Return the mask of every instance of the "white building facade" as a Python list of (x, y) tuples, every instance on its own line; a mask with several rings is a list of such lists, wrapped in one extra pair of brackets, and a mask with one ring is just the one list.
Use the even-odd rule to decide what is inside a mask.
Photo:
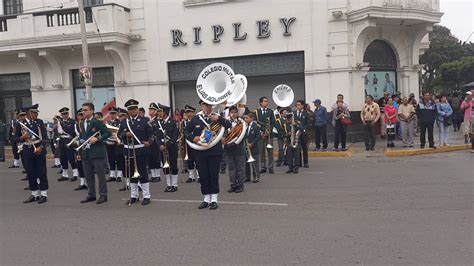
[[(392, 93), (399, 91), (404, 95), (419, 92), (419, 56), (428, 46), (427, 37), (434, 24), (440, 22), (439, 0), (248, 0), (244, 1), (216, 0), (86, 0), (86, 24), (91, 66), (93, 70), (93, 97), (98, 109), (114, 97), (119, 107), (130, 98), (137, 99), (144, 108), (151, 102), (158, 102), (180, 108), (186, 104), (197, 105), (198, 100), (195, 88), (195, 82), (200, 71), (208, 64), (223, 61), (248, 78), (248, 104), (250, 108), (256, 107), (260, 96), (271, 97), (271, 91), (278, 84), (285, 83), (294, 89), (297, 98), (310, 102), (319, 97), (327, 107), (334, 102), (337, 94), (343, 94), (352, 111), (360, 111), (366, 94), (378, 97), (385, 91)], [(41, 118), (50, 120), (63, 105), (77, 110), (84, 100), (85, 90), (79, 79), (78, 69), (82, 64), (81, 40), (76, 1), (60, 0), (39, 1), (33, 0), (2, 0), (0, 12), (0, 118), (8, 120), (19, 106), (34, 103), (40, 103)]]

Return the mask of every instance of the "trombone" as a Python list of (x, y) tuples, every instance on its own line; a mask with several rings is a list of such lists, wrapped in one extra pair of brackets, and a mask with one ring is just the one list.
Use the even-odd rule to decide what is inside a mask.
[(65, 145), (69, 148), (73, 145), (78, 145), (78, 142), (79, 136), (74, 137), (68, 144)]
[[(33, 131), (20, 121), (18, 121), (18, 122), (22, 128), (21, 129), (22, 135), (26, 133), (28, 133), (29, 137), (27, 141), (28, 144), (34, 147), (34, 152), (38, 151), (37, 150), (37, 148), (32, 140), (33, 137), (39, 139), (39, 136)], [(20, 145), (22, 146), (19, 145), (17, 154), (18, 153), (21, 153), (23, 149), (24, 144)]]
[(164, 150), (162, 151), (164, 162), (162, 168), (165, 169), (170, 168), (169, 159), (169, 152), (167, 148), (168, 140), (168, 136), (166, 135), (166, 131), (163, 131), (164, 137), (164, 144), (163, 142)]
[(265, 140), (267, 144), (266, 143), (266, 148), (268, 149), (272, 149), (273, 147), (273, 146), (270, 141), (272, 140), (271, 137), (272, 132), (270, 118), (269, 116), (265, 121), (265, 128), (266, 140)]
[(256, 160), (254, 159), (252, 155), (251, 150), (248, 146), (248, 142), (249, 141), (245, 140), (245, 146), (247, 154), (247, 161), (245, 161), (251, 165), (251, 170), (254, 172), (250, 174), (253, 175), (251, 176), (258, 174), (256, 170), (255, 163)]
[[(130, 177), (133, 178), (139, 178), (140, 176), (139, 172), (138, 171), (137, 162), (136, 151), (134, 141), (132, 138), (132, 145), (133, 155), (134, 171), (133, 176)], [(130, 154), (128, 154), (128, 165), (130, 168)], [(128, 153), (130, 153), (130, 149), (127, 149)], [(131, 169), (127, 169), (129, 173), (129, 171)]]

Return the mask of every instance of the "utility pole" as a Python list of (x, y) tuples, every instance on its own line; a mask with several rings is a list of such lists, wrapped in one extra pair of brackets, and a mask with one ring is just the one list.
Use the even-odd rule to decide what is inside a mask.
[[(90, 67), (89, 58), (88, 46), (87, 42), (86, 29), (86, 22), (84, 8), (84, 4), (83, 0), (78, 0), (79, 16), (80, 25), (81, 31), (82, 49), (83, 59), (83, 66), (86, 67)], [(86, 92), (86, 102), (92, 103), (92, 73), (89, 73), (90, 75), (90, 79), (89, 81), (85, 80)], [(90, 68), (91, 72), (92, 72), (92, 69)]]

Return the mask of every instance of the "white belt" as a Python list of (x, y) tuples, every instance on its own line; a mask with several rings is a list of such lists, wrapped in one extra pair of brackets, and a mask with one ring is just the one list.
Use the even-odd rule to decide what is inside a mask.
[(35, 141), (22, 143), (24, 144), (22, 145), (31, 146), (35, 144), (41, 143), (41, 140), (35, 140)]
[(69, 135), (60, 135), (60, 138), (67, 139), (71, 138), (71, 136)]
[(124, 148), (129, 149), (136, 149), (143, 148), (144, 146), (144, 144), (140, 144), (136, 145), (124, 145)]

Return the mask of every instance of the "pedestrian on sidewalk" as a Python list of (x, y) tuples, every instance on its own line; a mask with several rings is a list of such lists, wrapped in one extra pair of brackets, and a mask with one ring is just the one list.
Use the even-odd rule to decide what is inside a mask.
[(326, 107), (322, 106), (321, 103), (321, 99), (317, 99), (313, 101), (313, 102), (315, 106), (314, 114), (315, 136), (315, 151), (317, 151), (321, 150), (321, 143), (322, 145), (322, 151), (326, 151), (328, 146), (327, 137), (327, 133), (326, 126), (328, 122), (328, 118), (327, 111)]
[(465, 139), (465, 144), (468, 144), (470, 129), (471, 131), (471, 124), (472, 110), (474, 107), (474, 103), (472, 99), (472, 93), (473, 92), (469, 91), (465, 93), (467, 94), (466, 95), (465, 99), (462, 103), (460, 108), (462, 113), (463, 113), (463, 131)]
[(408, 146), (413, 147), (414, 145), (414, 138), (415, 122), (416, 114), (414, 106), (408, 102), (408, 98), (404, 97), (400, 106), (398, 110), (398, 114), (401, 128), (402, 140), (404, 147)]
[(451, 98), (448, 98), (448, 102), (451, 106), (453, 110), (452, 119), (454, 132), (455, 132), (460, 129), (460, 126), (462, 122), (463, 118), (463, 114), (461, 114), (460, 110), (461, 100), (459, 99), (459, 95), (456, 91)]
[(393, 99), (389, 97), (387, 103), (384, 108), (385, 117), (384, 118), (384, 122), (386, 126), (387, 146), (388, 147), (395, 147), (394, 141), (396, 137), (396, 132), (397, 115), (398, 111), (396, 107), (394, 105)]
[(385, 133), (386, 128), (385, 121), (384, 106), (388, 103), (388, 99), (390, 96), (388, 92), (384, 92), (384, 97), (378, 100), (378, 104), (380, 109), (381, 115), (380, 120), (381, 118), (381, 138), (385, 138), (386, 134)]
[(363, 108), (361, 114), (361, 120), (363, 124), (364, 128), (365, 141), (366, 151), (371, 150), (373, 151), (375, 146), (376, 141), (376, 137), (375, 126), (381, 115), (379, 105), (375, 103), (372, 95), (368, 95), (366, 98), (366, 103)]
[(428, 132), (429, 147), (435, 149), (434, 142), (433, 131), (434, 123), (436, 119), (437, 115), (437, 111), (436, 107), (434, 103), (431, 99), (431, 96), (429, 92), (425, 92), (417, 107), (416, 113), (420, 123), (421, 134), (420, 135), (420, 147), (421, 149), (425, 148), (426, 140), (426, 132)]
[(5, 143), (8, 139), (8, 135), (7, 128), (6, 124), (1, 120), (0, 121), (0, 162), (4, 162), (5, 160)]
[(339, 143), (341, 143), (342, 152), (347, 150), (346, 146), (346, 142), (347, 124), (344, 123), (343, 120), (350, 119), (350, 114), (348, 109), (344, 104), (343, 100), (342, 99), (337, 101), (337, 109), (334, 110), (333, 115), (333, 125), (335, 129), (334, 147), (334, 151), (339, 151)]
[(453, 113), (453, 109), (447, 101), (447, 97), (443, 95), (440, 100), (440, 101), (437, 105), (437, 123), (439, 130), (439, 145), (442, 146), (449, 146), (447, 142), (449, 137), (449, 128), (452, 124), (452, 122), (451, 117)]

